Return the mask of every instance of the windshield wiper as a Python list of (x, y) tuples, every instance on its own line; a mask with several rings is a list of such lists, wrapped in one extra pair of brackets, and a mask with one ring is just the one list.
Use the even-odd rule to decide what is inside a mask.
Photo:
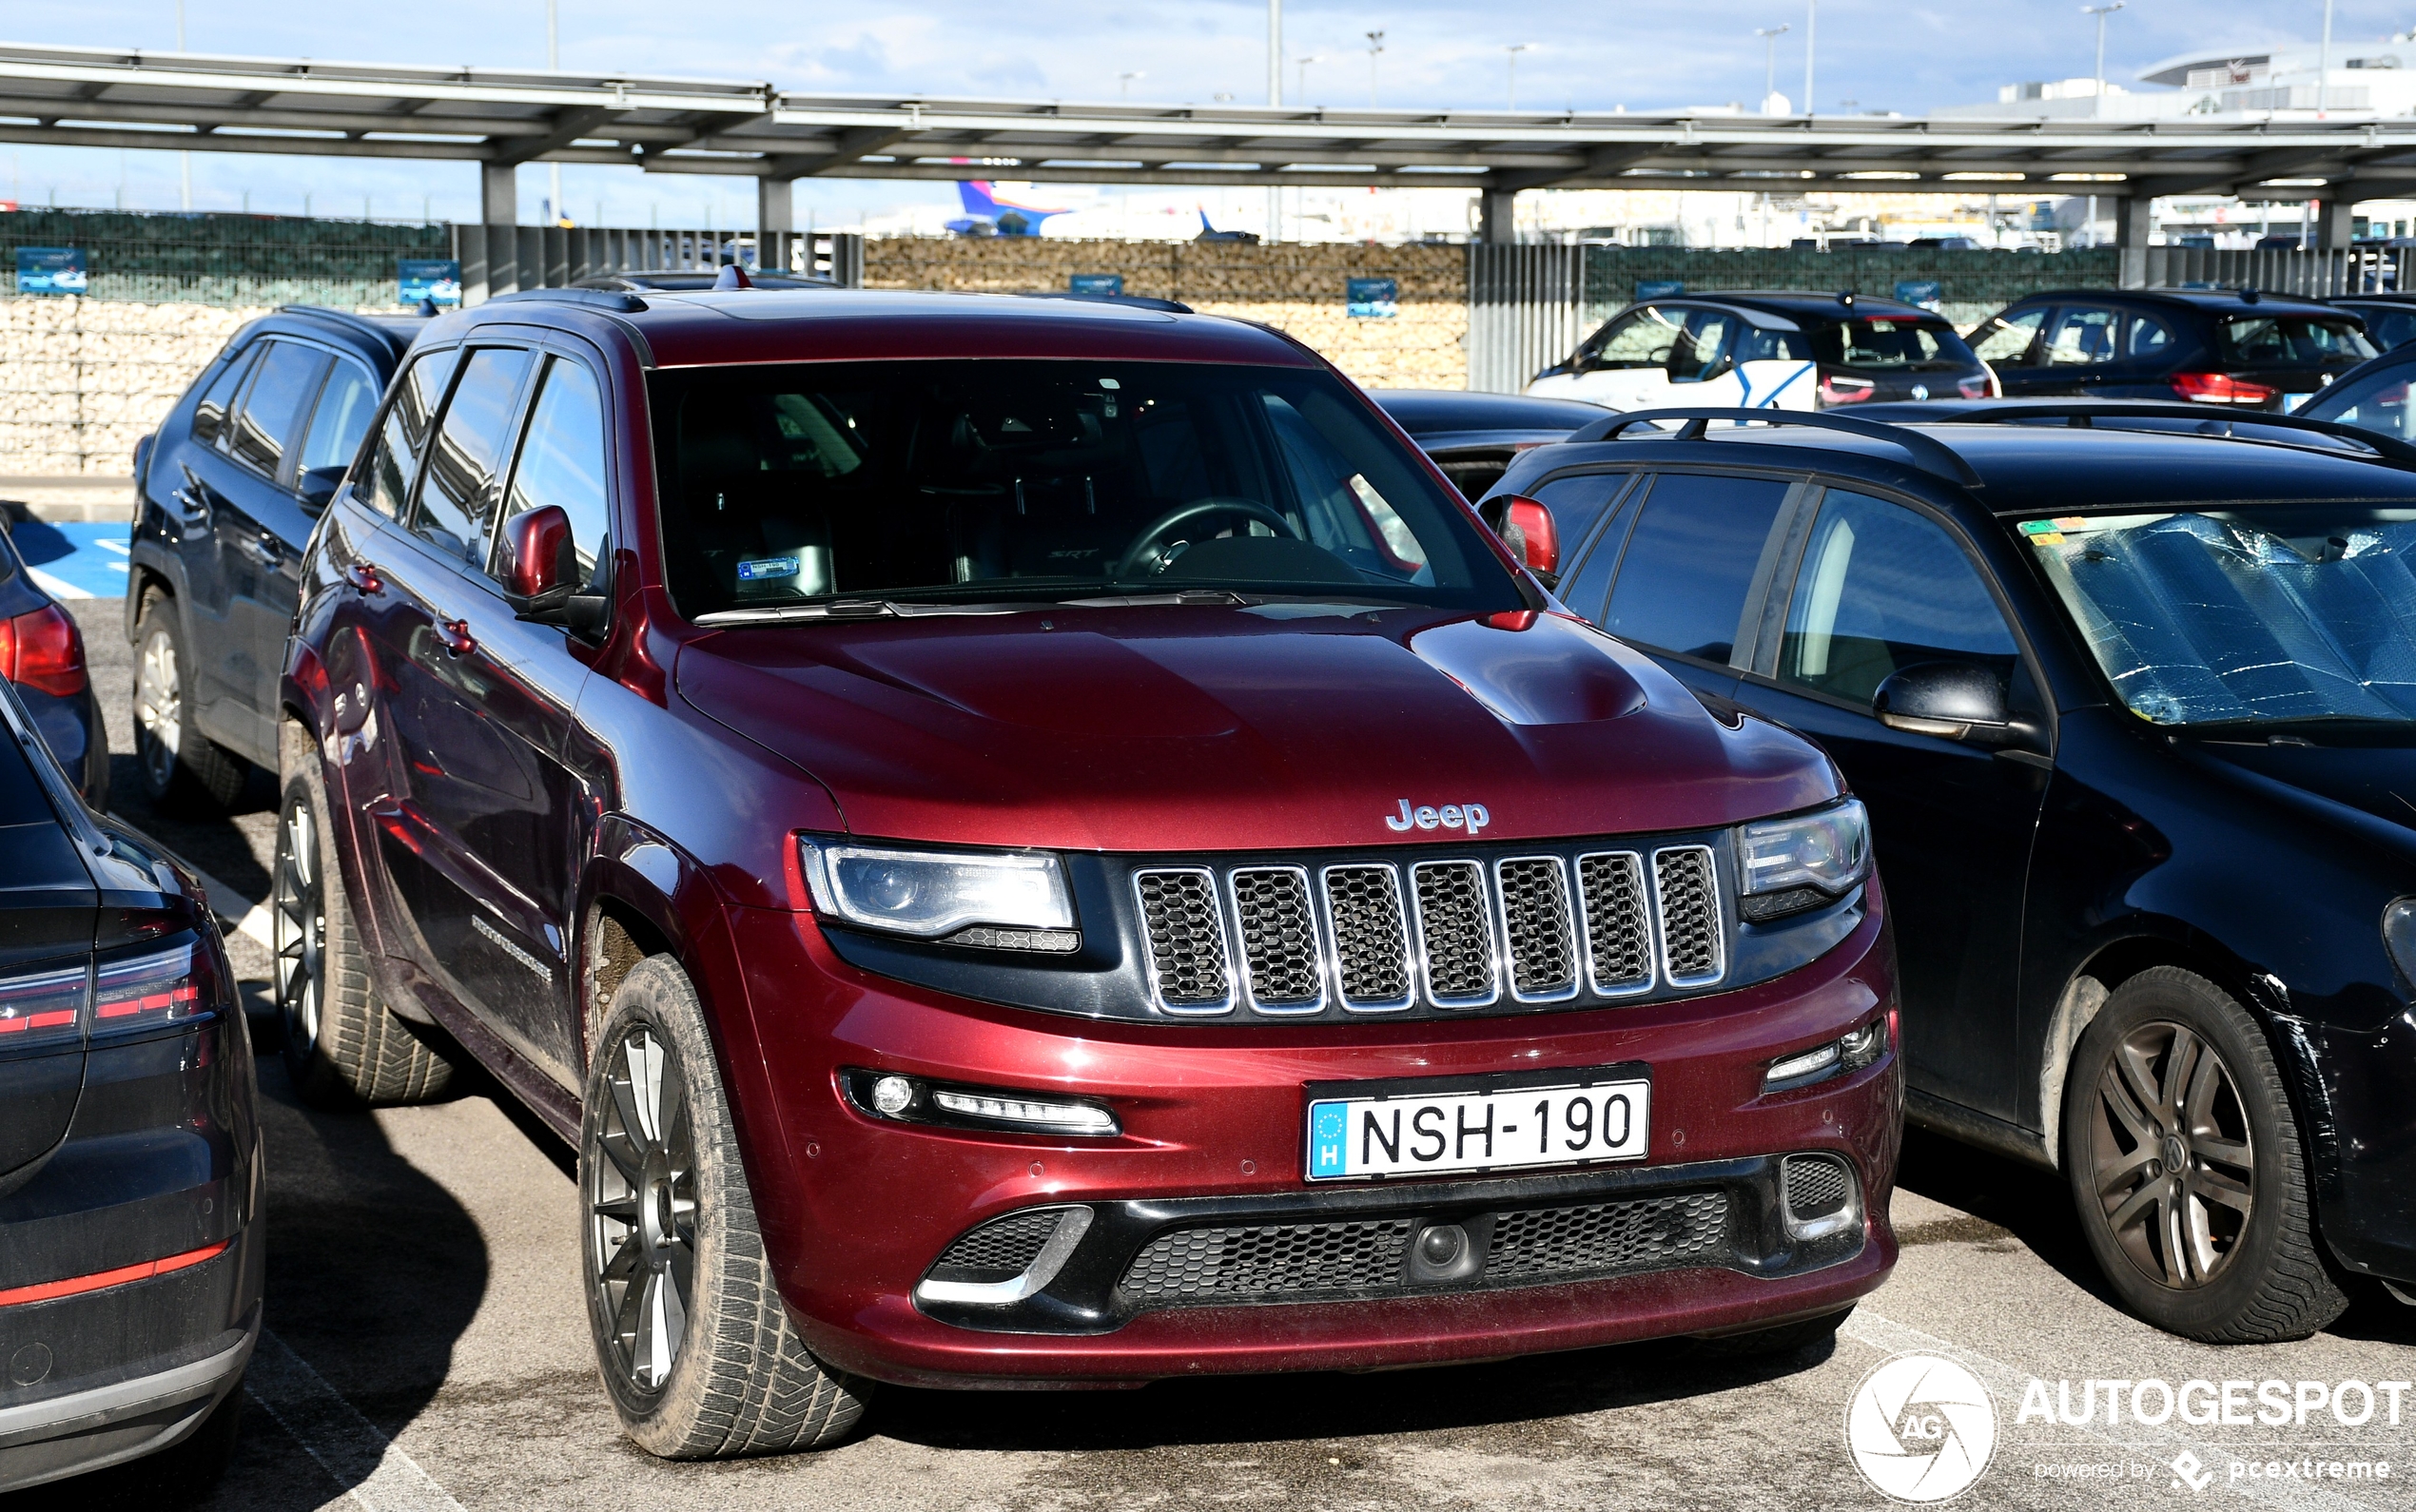
[(1226, 589), (1191, 589), (1174, 591), (1110, 594), (1091, 597), (1058, 599), (1057, 603), (1070, 607), (1246, 606), (1253, 600), (1238, 592)]

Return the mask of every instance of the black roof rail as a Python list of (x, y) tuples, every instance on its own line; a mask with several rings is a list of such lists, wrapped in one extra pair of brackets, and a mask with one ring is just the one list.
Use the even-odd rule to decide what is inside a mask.
[(2377, 459), (2416, 465), (2416, 444), (2348, 423), (2277, 412), (2253, 411), (2210, 412), (2210, 406), (2184, 401), (2123, 400), (2059, 401), (2043, 399), (1952, 406), (1932, 418), (1894, 417), (1887, 423), (2002, 423), (2037, 418), (2061, 419), (2068, 428), (2091, 428), (2096, 419), (2143, 418), (2188, 419), (2195, 422), (2192, 433), (2232, 438), (2229, 428), (2234, 424), (2286, 431), (2302, 431), (2365, 445)]
[(1197, 312), (1191, 306), (1173, 300), (1147, 296), (1063, 291), (1018, 291), (1021, 297), (1028, 298), (1118, 304), (1176, 314), (1192, 314)]
[(1885, 423), (1823, 412), (1732, 408), (1688, 408), (1638, 411), (1613, 416), (1580, 428), (1566, 439), (1570, 443), (1610, 440), (1631, 426), (1673, 420), (1687, 421), (1671, 438), (1683, 440), (1704, 439), (1711, 420), (1801, 426), (1846, 434), (1893, 445), (1907, 453), (1918, 469), (1967, 488), (1983, 488), (1983, 480), (1961, 456), (1935, 438)]
[(525, 290), (490, 297), (485, 302), (491, 304), (514, 301), (538, 301), (570, 303), (615, 314), (632, 314), (645, 311), (650, 307), (642, 298), (627, 292), (567, 287)]

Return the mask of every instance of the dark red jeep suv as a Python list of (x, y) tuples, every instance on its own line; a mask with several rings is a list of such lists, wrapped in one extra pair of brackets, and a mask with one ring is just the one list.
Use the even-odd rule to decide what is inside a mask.
[(748, 290), (514, 295), (430, 323), (311, 542), (283, 688), (282, 999), (298, 1084), (326, 1100), (399, 1101), (435, 1093), (466, 1053), (578, 1147), (584, 1283), (604, 1378), (632, 1437), (659, 1455), (709, 1456), (811, 1446), (846, 1432), (873, 1381), (964, 1386), (1110, 1385), (1208, 1372), (1373, 1368), (1694, 1334), (1743, 1350), (1814, 1343), (1887, 1273), (1900, 1095), (1892, 947), (1859, 805), (1819, 751), (1771, 724), (1699, 699), (1654, 664), (1563, 613), (1374, 404), (1310, 351), (1269, 329), (1167, 310), (1031, 299)]

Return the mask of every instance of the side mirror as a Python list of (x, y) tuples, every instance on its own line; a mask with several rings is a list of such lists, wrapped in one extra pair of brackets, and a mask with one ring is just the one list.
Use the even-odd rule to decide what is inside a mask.
[(305, 511), (316, 514), (324, 510), (341, 484), (348, 470), (346, 466), (337, 465), (305, 470), (297, 481), (300, 502)]
[(610, 626), (610, 601), (605, 595), (576, 593), (577, 561), (571, 523), (561, 507), (548, 505), (515, 514), (504, 522), (498, 547), (500, 574), (505, 596), (519, 620), (560, 626), (584, 638), (597, 641)]
[(1976, 664), (1941, 661), (1917, 664), (1898, 670), (1883, 681), (1875, 692), (1872, 708), (1884, 726), (1902, 731), (1992, 746), (2007, 744), (2015, 734), (2003, 684), (1996, 672)]
[(1555, 522), (1548, 507), (1531, 498), (1513, 495), (1504, 501), (1499, 535), (1512, 554), (1549, 588), (1556, 586), (1560, 552)]

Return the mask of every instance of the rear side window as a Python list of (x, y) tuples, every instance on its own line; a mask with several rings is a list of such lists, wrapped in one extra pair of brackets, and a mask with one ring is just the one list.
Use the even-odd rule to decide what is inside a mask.
[(583, 365), (563, 358), (554, 358), (543, 378), (510, 485), (505, 517), (547, 505), (560, 506), (570, 519), (579, 569), (578, 588), (594, 585), (609, 529), (605, 431), (599, 390), (594, 376)]
[(2050, 366), (2094, 365), (2112, 361), (2116, 356), (2120, 317), (2114, 309), (2103, 307), (2070, 307), (2061, 311), (2047, 339), (2046, 360)]
[(432, 451), (411, 529), (425, 540), (484, 570), (495, 496), (493, 485), (509, 440), (509, 429), (533, 355), (525, 348), (491, 347), (473, 349), (455, 386)]
[(304, 403), (315, 394), (330, 359), (323, 351), (288, 341), (270, 341), (244, 396), (231, 436), (230, 451), (241, 460), (271, 476), (276, 475), (289, 441), (298, 429)]
[(1861, 369), (1972, 368), (1978, 359), (1948, 323), (1933, 318), (1883, 316), (1857, 316), (1815, 325), (1809, 336), (1814, 356), (1824, 364)]
[(1653, 480), (1621, 564), (1602, 628), (1620, 637), (1651, 648), (1716, 663), (1729, 661), (1758, 563), (1789, 487), (1776, 480), (1666, 474)]
[(204, 444), (216, 444), (225, 427), (226, 417), (243, 381), (246, 378), (261, 348), (261, 344), (255, 344), (229, 360), (212, 382), (197, 406), (192, 425), (194, 440)]
[(2170, 357), (2177, 346), (2176, 337), (2169, 325), (2155, 316), (2141, 312), (2133, 312), (2126, 317), (2126, 354), (2133, 359), (2154, 360)]
[(367, 370), (350, 359), (340, 358), (321, 391), (313, 412), (297, 472), (349, 465), (357, 454), (379, 398), (379, 389)]
[(422, 355), (405, 370), (388, 409), (368, 469), (367, 487), (356, 489), (382, 514), (398, 519), (401, 517), (435, 414), (458, 353), (455, 348)]
[(2032, 351), (2046, 313), (2043, 308), (2033, 308), (1992, 319), (1975, 332), (1974, 352), (1981, 361), (1999, 367), (2032, 366)]
[(2378, 354), (2353, 320), (2344, 317), (2275, 315), (2226, 319), (2218, 323), (2218, 349), (2223, 360), (2230, 364), (2284, 366), (2327, 363), (2367, 359)]
[(2017, 656), (2016, 646), (1999, 610), (1970, 560), (1944, 528), (1908, 508), (1851, 492), (1831, 490), (1822, 501), (1795, 583), (1780, 653), (1779, 677), (1783, 681), (1858, 704), (1868, 704), (1880, 683), (1898, 669), (1927, 661), (1978, 663), (2007, 678)]

